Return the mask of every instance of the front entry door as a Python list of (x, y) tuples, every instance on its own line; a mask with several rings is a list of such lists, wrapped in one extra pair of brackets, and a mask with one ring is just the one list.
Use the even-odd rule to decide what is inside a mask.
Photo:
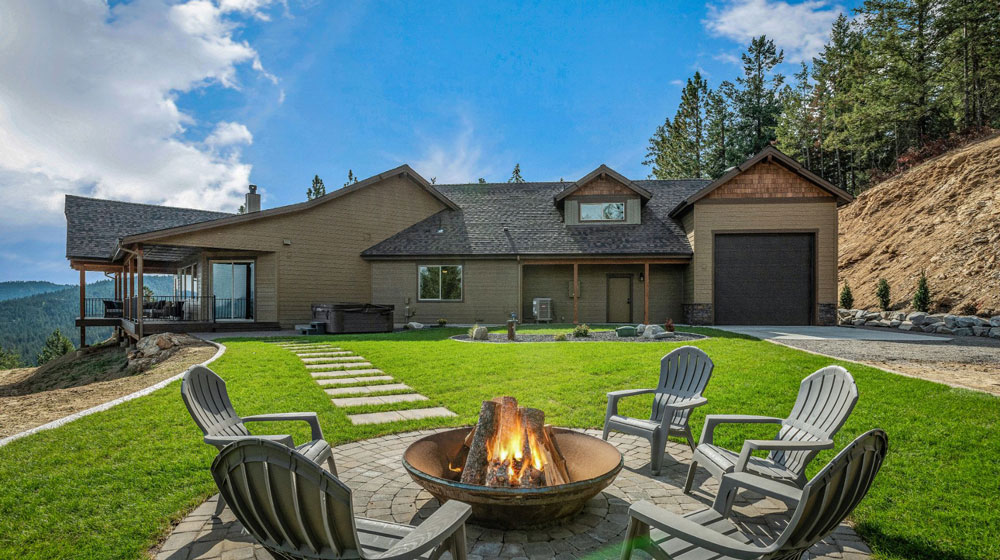
[(611, 323), (632, 323), (632, 275), (609, 275), (607, 279), (607, 321)]
[(254, 291), (253, 262), (244, 262), (234, 261), (226, 262), (212, 261), (212, 293), (215, 299), (215, 320), (242, 321), (254, 320), (253, 312), (254, 308), (253, 299)]

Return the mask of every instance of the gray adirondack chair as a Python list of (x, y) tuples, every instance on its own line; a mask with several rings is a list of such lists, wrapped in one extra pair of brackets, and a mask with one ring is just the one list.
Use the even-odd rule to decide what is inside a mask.
[[(858, 393), (853, 377), (841, 366), (827, 366), (808, 376), (801, 382), (798, 395), (790, 415), (784, 419), (772, 417), (744, 415), (707, 415), (699, 444), (695, 449), (684, 488), (685, 493), (690, 492), (698, 465), (702, 464), (714, 477), (719, 478), (729, 472), (750, 472), (802, 488), (806, 481), (804, 471), (808, 464), (819, 451), (833, 447), (832, 438), (843, 425), (857, 403)], [(714, 445), (714, 429), (722, 423), (773, 423), (782, 425), (777, 435), (773, 440), (746, 440), (739, 453)], [(753, 451), (769, 450), (767, 458), (754, 456)]]
[(237, 415), (228, 396), (225, 381), (211, 370), (203, 366), (194, 366), (182, 378), (181, 394), (190, 414), (203, 433), (205, 442), (221, 450), (224, 446), (237, 440), (252, 436), (243, 423), (254, 421), (303, 421), (309, 424), (311, 429), (311, 440), (295, 447), (291, 435), (254, 436), (270, 439), (296, 449), (308, 458), (318, 463), (326, 461), (331, 472), (336, 475), (336, 467), (330, 446), (324, 439), (317, 415), (311, 412), (268, 414), (241, 417)]
[[(636, 547), (657, 558), (695, 560), (759, 559), (764, 560), (798, 560), (812, 546), (832, 532), (866, 495), (885, 458), (888, 448), (888, 439), (884, 431), (875, 429), (862, 435), (849, 445), (803, 487), (789, 523), (774, 542), (766, 546), (753, 545), (724, 514), (711, 508), (681, 516), (644, 501), (631, 506), (629, 523), (621, 556), (622, 560), (628, 560)], [(783, 486), (768, 479), (763, 479), (765, 483)]]
[(264, 438), (243, 438), (224, 447), (212, 464), (212, 474), (221, 494), (229, 504), (234, 514), (252, 536), (275, 557), (281, 559), (365, 559), (398, 560), (418, 558), (438, 558), (447, 550), (455, 560), (465, 560), (467, 556), (464, 523), (471, 513), (471, 506), (454, 500), (448, 501), (418, 527), (363, 518), (354, 516), (351, 490), (338, 479), (295, 450)]
[[(660, 473), (668, 435), (685, 437), (691, 447), (695, 448), (693, 436), (689, 424), (689, 417), (692, 409), (708, 403), (702, 394), (712, 374), (714, 363), (705, 353), (696, 347), (685, 346), (672, 351), (661, 359), (659, 383), (655, 389), (639, 389), (614, 391), (607, 394), (608, 401), (603, 433), (603, 439), (607, 440), (610, 430), (614, 430), (643, 437), (651, 442), (651, 469), (654, 474)], [(619, 415), (618, 403), (621, 398), (645, 394), (655, 394), (651, 414), (649, 420)]]

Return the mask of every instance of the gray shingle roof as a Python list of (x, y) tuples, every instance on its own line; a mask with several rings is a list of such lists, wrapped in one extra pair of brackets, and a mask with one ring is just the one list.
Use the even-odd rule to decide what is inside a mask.
[(232, 215), (226, 213), (107, 200), (68, 195), (65, 199), (65, 213), (67, 222), (66, 258), (83, 258), (110, 259), (115, 251), (118, 239), (124, 236), (217, 219)]
[(512, 184), (435, 185), (438, 190), (461, 208), (457, 211), (444, 210), (365, 250), (362, 255), (368, 257), (395, 257), (413, 255), (443, 256), (448, 255), (565, 255), (692, 254), (692, 249), (679, 222), (668, 216), (669, 211), (686, 198), (708, 184), (707, 180), (645, 180), (633, 182), (654, 194), (642, 210), (641, 225), (593, 225), (567, 226), (552, 199), (568, 185), (560, 182)]

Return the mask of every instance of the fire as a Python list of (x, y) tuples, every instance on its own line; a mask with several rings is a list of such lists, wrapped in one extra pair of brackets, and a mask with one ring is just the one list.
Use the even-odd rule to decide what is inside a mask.
[[(545, 461), (541, 447), (534, 436), (528, 433), (524, 424), (523, 419), (519, 413), (514, 419), (504, 418), (501, 424), (501, 428), (488, 448), (488, 460), (491, 465), (501, 465), (506, 468), (508, 481), (511, 486), (517, 486), (521, 484), (522, 478), (528, 475), (529, 466), (540, 473), (544, 472)], [(529, 460), (525, 461), (526, 455)]]

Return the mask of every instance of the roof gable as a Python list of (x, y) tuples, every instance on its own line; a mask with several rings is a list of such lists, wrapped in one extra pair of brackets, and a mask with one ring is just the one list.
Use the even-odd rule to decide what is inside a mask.
[[(612, 169), (603, 163), (596, 169), (579, 180), (573, 183), (555, 195), (554, 200), (557, 205), (562, 203), (564, 199), (572, 195), (597, 194), (618, 194), (631, 193), (640, 197), (644, 203), (652, 199), (652, 193)], [(592, 192), (595, 191), (611, 191), (620, 189), (620, 192)], [(595, 189), (595, 183), (600, 183), (600, 187)], [(621, 186), (616, 188), (616, 184)]]
[[(692, 205), (705, 198), (750, 198), (759, 197), (750, 192), (755, 189), (759, 191), (762, 185), (770, 184), (777, 177), (779, 181), (783, 173), (795, 174), (809, 186), (791, 186), (782, 194), (785, 198), (792, 195), (802, 198), (835, 198), (838, 204), (845, 204), (853, 200), (853, 196), (805, 168), (795, 160), (772, 146), (768, 146), (759, 153), (733, 168), (681, 202), (670, 212), (670, 216), (677, 217)], [(761, 177), (759, 181), (748, 180), (741, 184), (737, 178), (760, 172)], [(765, 171), (763, 167), (755, 167), (759, 164), (776, 166), (776, 172)]]

